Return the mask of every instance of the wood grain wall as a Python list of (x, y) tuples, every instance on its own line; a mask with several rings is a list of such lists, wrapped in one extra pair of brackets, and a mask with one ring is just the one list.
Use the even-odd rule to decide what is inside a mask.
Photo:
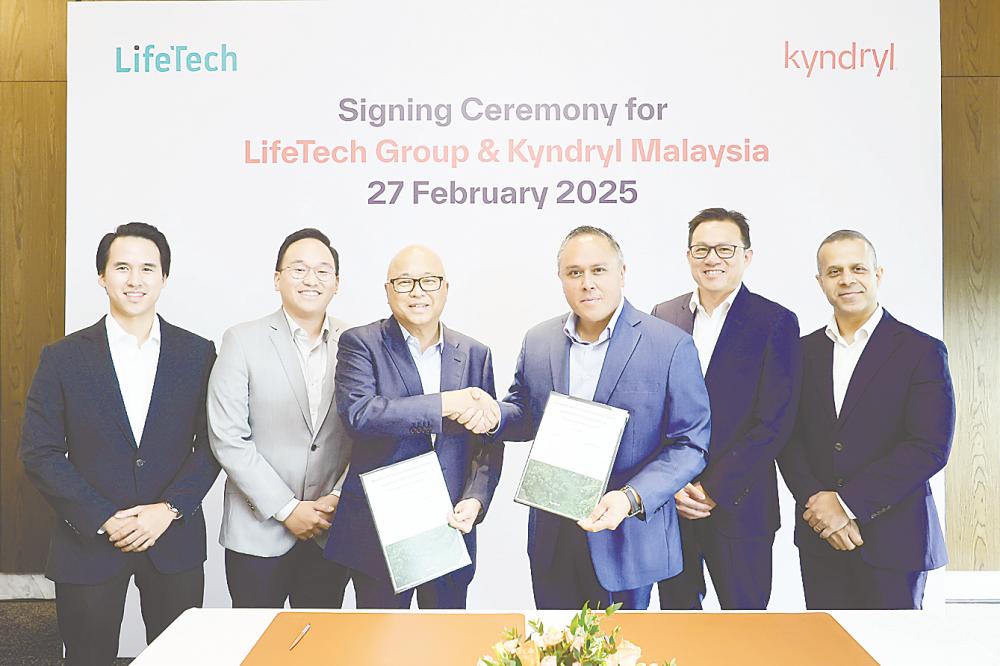
[[(959, 427), (947, 475), (947, 518), (951, 570), (1000, 570), (1000, 264), (1000, 136), (1000, 0), (941, 0), (945, 330), (959, 405)], [(42, 345), (61, 337), (64, 329), (65, 239), (66, 8), (65, 0), (0, 0), (0, 347), (0, 572), (37, 572), (42, 570), (51, 514), (25, 479), (16, 455), (24, 399)]]
[(941, 0), (942, 77), (943, 211), (945, 334), (958, 403), (958, 426), (954, 447), (946, 472), (948, 550), (950, 555), (949, 569), (963, 571), (1000, 570), (1000, 339), (1000, 156), (1000, 3), (996, 0)]

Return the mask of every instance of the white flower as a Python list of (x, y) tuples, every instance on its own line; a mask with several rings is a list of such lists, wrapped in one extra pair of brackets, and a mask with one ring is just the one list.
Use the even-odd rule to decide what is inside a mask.
[(513, 654), (517, 649), (519, 645), (519, 641), (516, 639), (511, 639), (499, 645), (505, 653)]
[(557, 661), (555, 656), (546, 656), (540, 661), (540, 666), (557, 666)]
[(562, 629), (553, 629), (551, 630), (547, 630), (540, 638), (537, 642), (544, 648), (552, 647), (562, 643), (564, 634)]
[(641, 649), (636, 645), (624, 639), (618, 647), (617, 652), (608, 655), (607, 662), (607, 666), (636, 666), (638, 660), (641, 655)]
[(570, 644), (571, 649), (578, 651), (582, 649), (584, 645), (585, 637), (582, 635), (576, 635), (572, 640)]

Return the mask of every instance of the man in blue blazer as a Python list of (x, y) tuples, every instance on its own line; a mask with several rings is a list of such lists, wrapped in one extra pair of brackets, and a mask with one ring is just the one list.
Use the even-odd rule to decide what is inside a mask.
[(109, 664), (117, 655), (128, 582), (135, 576), (148, 641), (152, 641), (185, 609), (202, 606), (206, 552), (205, 522), (199, 505), (220, 471), (208, 447), (205, 408), (206, 386), (215, 355), (213, 343), (168, 323), (156, 315), (155, 304), (170, 272), (170, 251), (165, 236), (149, 224), (129, 223), (102, 237), (96, 254), (97, 282), (107, 291), (110, 313), (100, 321), (44, 348), (27, 400), (20, 454), (28, 475), (59, 517), (52, 533), (46, 575), (55, 582), (58, 621), (69, 664)]
[(954, 430), (955, 405), (944, 343), (895, 320), (878, 302), (877, 291), (883, 273), (872, 245), (860, 232), (844, 230), (829, 235), (817, 253), (818, 281), (833, 309), (832, 322), (802, 339), (804, 378), (795, 432), (778, 460), (783, 476), (797, 501), (795, 533), (807, 607), (811, 609), (920, 609), (928, 570), (947, 564), (946, 548), (929, 481), (947, 462)]
[(625, 266), (621, 249), (612, 236), (602, 229), (586, 226), (571, 230), (557, 253), (558, 273), (571, 313), (541, 323), (526, 333), (510, 392), (501, 404), (502, 416), (497, 440), (522, 441), (533, 440), (551, 390), (624, 409), (630, 414), (611, 473), (608, 490), (590, 517), (577, 523), (532, 508), (529, 515), (528, 547), (535, 604), (540, 609), (567, 609), (621, 602), (626, 609), (647, 609), (653, 582), (676, 575), (682, 568), (680, 534), (673, 496), (704, 468), (710, 437), (709, 401), (692, 338), (678, 328), (635, 309), (623, 296)]
[[(467, 588), (475, 572), (476, 544), (474, 526), (483, 519), (499, 479), (503, 450), (502, 443), (486, 443), (482, 434), (496, 423), (500, 414), (494, 411), (486, 421), (473, 396), (496, 395), (490, 350), (484, 344), (440, 324), (449, 286), (441, 259), (426, 247), (409, 245), (391, 260), (385, 286), (391, 317), (345, 331), (340, 338), (336, 375), (336, 405), (343, 419), (356, 434), (352, 458), (326, 548), (326, 556), (350, 569), (359, 608), (410, 608), (413, 589), (395, 595), (359, 475), (433, 450), (437, 453), (454, 509), (448, 523), (463, 533), (473, 564), (416, 587), (420, 608), (465, 608)], [(468, 411), (465, 428), (447, 417), (458, 417)]]
[(681, 519), (684, 572), (659, 584), (660, 608), (682, 610), (701, 609), (706, 587), (702, 563), (706, 563), (722, 609), (765, 610), (771, 593), (773, 539), (780, 524), (775, 459), (787, 440), (794, 424), (801, 373), (798, 350), (799, 327), (796, 316), (789, 310), (746, 289), (741, 280), (752, 259), (748, 221), (741, 213), (720, 208), (701, 210), (689, 223), (687, 258), (698, 289), (656, 306), (652, 313), (694, 335), (711, 403), (712, 423), (711, 455), (704, 473), (674, 496)]

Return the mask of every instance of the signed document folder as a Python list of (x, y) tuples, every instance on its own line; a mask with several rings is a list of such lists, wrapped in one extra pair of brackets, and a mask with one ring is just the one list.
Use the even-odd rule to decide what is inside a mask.
[(515, 501), (574, 520), (580, 520), (589, 516), (605, 492), (618, 449), (629, 415), (626, 410), (553, 392), (548, 400), (515, 496)]
[(359, 475), (372, 513), (395, 593), (399, 593), (471, 564), (471, 560), (461, 533), (448, 525), (447, 519), (453, 508), (437, 455), (433, 451)]

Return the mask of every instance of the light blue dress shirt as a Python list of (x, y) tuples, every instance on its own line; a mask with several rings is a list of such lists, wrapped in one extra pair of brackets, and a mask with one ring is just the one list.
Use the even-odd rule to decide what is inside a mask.
[(569, 392), (571, 396), (592, 401), (596, 391), (604, 361), (610, 344), (610, 338), (623, 308), (625, 298), (622, 298), (606, 327), (595, 342), (589, 343), (582, 340), (577, 333), (577, 316), (571, 312), (565, 323), (564, 332), (571, 341), (569, 368)]

